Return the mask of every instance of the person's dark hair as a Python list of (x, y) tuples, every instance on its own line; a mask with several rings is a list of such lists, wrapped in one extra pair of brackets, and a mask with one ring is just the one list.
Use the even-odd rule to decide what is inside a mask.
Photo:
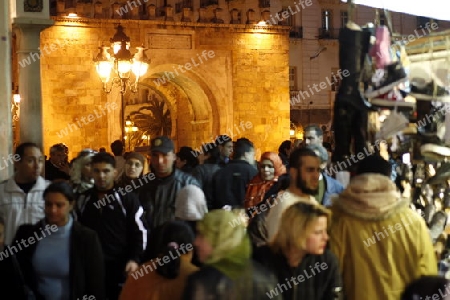
[(116, 166), (116, 162), (114, 156), (106, 152), (100, 152), (98, 153), (92, 157), (91, 165), (93, 165), (99, 163), (106, 163), (112, 165), (114, 169)]
[(35, 143), (29, 142), (24, 142), (17, 146), (15, 150), (15, 155), (19, 155), (19, 161), (21, 160), (24, 154), (26, 149), (29, 148), (36, 148), (40, 150), (42, 152), (41, 148)]
[(254, 150), (254, 146), (252, 142), (249, 139), (245, 138), (238, 138), (234, 146), (234, 152), (233, 156), (235, 159), (239, 159), (244, 156), (245, 153)]
[(357, 167), (356, 170), (356, 175), (358, 175), (366, 173), (375, 173), (383, 175), (390, 177), (391, 176), (392, 168), (391, 164), (378, 154), (373, 154), (370, 156), (366, 157), (359, 162)]
[(309, 125), (304, 128), (304, 132), (311, 131), (315, 131), (317, 136), (323, 136), (323, 131), (319, 126), (315, 124), (310, 124), (312, 125)]
[(204, 152), (204, 153), (208, 155), (208, 157), (205, 161), (204, 163), (213, 164), (218, 164), (220, 161), (220, 151), (218, 147), (213, 143), (208, 143), (203, 146)]
[[(184, 250), (188, 244), (192, 245), (195, 237), (194, 233), (190, 226), (182, 221), (177, 220), (173, 221), (169, 221), (162, 225), (158, 240), (156, 242), (155, 248), (157, 255), (161, 258), (168, 255), (171, 258), (169, 263), (157, 267), (156, 271), (162, 276), (166, 278), (173, 279), (177, 277), (179, 273), (181, 261), (180, 260), (179, 255), (176, 250), (184, 243)], [(179, 254), (187, 253), (187, 249), (183, 251), (179, 250)]]
[(313, 150), (310, 149), (305, 147), (306, 148), (299, 148), (294, 150), (290, 155), (289, 160), (289, 164), (290, 168), (293, 168), (300, 169), (302, 164), (302, 157), (310, 156), (311, 157), (316, 157), (320, 159)]
[(190, 167), (194, 167), (198, 165), (199, 164), (198, 155), (197, 151), (194, 151), (193, 148), (185, 146), (184, 146), (182, 147), (181, 147), (179, 152), (176, 153), (177, 157), (178, 157), (183, 161), (185, 160)]
[(51, 146), (50, 150), (50, 154), (54, 154), (56, 152), (65, 152), (63, 153), (68, 154), (69, 150), (67, 146), (63, 143), (59, 143), (52, 146)]
[(334, 151), (332, 151), (332, 147), (331, 143), (327, 142), (323, 142), (323, 146), (327, 151), (332, 152)]
[(215, 140), (215, 145), (222, 145), (229, 142), (232, 142), (232, 138), (227, 135), (219, 135)]
[[(401, 300), (429, 299), (435, 294), (439, 295), (439, 291), (444, 292), (447, 288), (450, 283), (450, 281), (443, 276), (431, 275), (425, 275), (420, 278), (415, 280), (407, 285), (401, 296)], [(442, 297), (438, 299), (443, 299)]]
[(73, 189), (67, 182), (63, 181), (59, 181), (52, 183), (45, 189), (43, 194), (43, 198), (45, 198), (47, 194), (52, 193), (59, 193), (63, 195), (69, 202), (73, 202), (75, 199), (74, 192), (73, 194)]
[(111, 150), (114, 154), (116, 156), (121, 156), (124, 150), (124, 146), (122, 141), (120, 140), (116, 140), (112, 143), (111, 144)]
[(282, 142), (279, 147), (278, 150), (279, 153), (283, 153), (283, 154), (287, 155), (286, 152), (290, 150), (292, 146), (292, 142), (290, 140), (286, 140)]

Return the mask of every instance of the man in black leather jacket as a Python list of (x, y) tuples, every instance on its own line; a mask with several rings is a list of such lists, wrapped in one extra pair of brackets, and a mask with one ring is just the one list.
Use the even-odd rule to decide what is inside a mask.
[(175, 218), (175, 199), (177, 194), (180, 189), (187, 185), (192, 184), (200, 187), (199, 183), (194, 177), (175, 168), (174, 165), (176, 158), (174, 151), (174, 144), (172, 140), (165, 136), (161, 136), (152, 140), (151, 145), (151, 162), (150, 164), (151, 170), (154, 174), (153, 178), (140, 188), (139, 196), (141, 204), (144, 209), (144, 214), (147, 225), (150, 230), (166, 222)]

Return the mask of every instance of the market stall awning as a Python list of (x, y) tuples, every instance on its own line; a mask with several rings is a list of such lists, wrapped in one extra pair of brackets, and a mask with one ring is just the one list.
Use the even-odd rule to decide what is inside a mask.
[[(447, 9), (443, 8), (443, 4), (447, 1), (439, 0), (427, 0), (425, 4), (424, 1), (420, 0), (353, 0), (353, 3), (359, 5), (363, 5), (371, 7), (385, 9), (390, 11), (401, 12), (408, 14), (419, 16), (428, 17), (437, 20), (443, 20), (450, 21), (450, 15)], [(347, 2), (347, 0), (340, 0), (343, 2)]]

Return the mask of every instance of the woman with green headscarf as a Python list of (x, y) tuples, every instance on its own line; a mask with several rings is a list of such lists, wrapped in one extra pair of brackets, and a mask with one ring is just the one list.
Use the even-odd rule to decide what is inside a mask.
[[(276, 287), (277, 282), (274, 276), (266, 269), (251, 259), (251, 244), (244, 225), (237, 225), (240, 216), (226, 210), (213, 210), (205, 215), (204, 219), (197, 223), (197, 236), (194, 242), (199, 260), (204, 264), (200, 270), (189, 277), (183, 299), (228, 299), (236, 300), (261, 299), (267, 297), (267, 293)], [(282, 299), (275, 297), (272, 299)]]

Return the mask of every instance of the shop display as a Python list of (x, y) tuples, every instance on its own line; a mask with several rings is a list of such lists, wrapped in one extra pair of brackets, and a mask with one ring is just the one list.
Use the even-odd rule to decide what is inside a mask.
[[(349, 20), (347, 26), (341, 29), (339, 37), (339, 68), (350, 70), (350, 76), (344, 80), (336, 96), (333, 125), (335, 131), (336, 141), (333, 162), (343, 161), (352, 154), (363, 152), (367, 148), (375, 148), (382, 143), (386, 143), (387, 148), (384, 154), (393, 164), (393, 177), (403, 197), (411, 198), (411, 208), (417, 211), (424, 219), (429, 228), (440, 263), (442, 274), (448, 274), (450, 279), (450, 240), (447, 235), (450, 231), (449, 217), (450, 207), (450, 100), (450, 33), (435, 34), (432, 39), (424, 38), (415, 42), (414, 47), (421, 47), (423, 53), (430, 54), (419, 60), (412, 56), (408, 57), (408, 49), (411, 45), (402, 40), (391, 41), (392, 30), (389, 14), (385, 13), (388, 19), (387, 26), (373, 24), (367, 24), (361, 27)], [(434, 62), (433, 53), (439, 51), (440, 62)]]

